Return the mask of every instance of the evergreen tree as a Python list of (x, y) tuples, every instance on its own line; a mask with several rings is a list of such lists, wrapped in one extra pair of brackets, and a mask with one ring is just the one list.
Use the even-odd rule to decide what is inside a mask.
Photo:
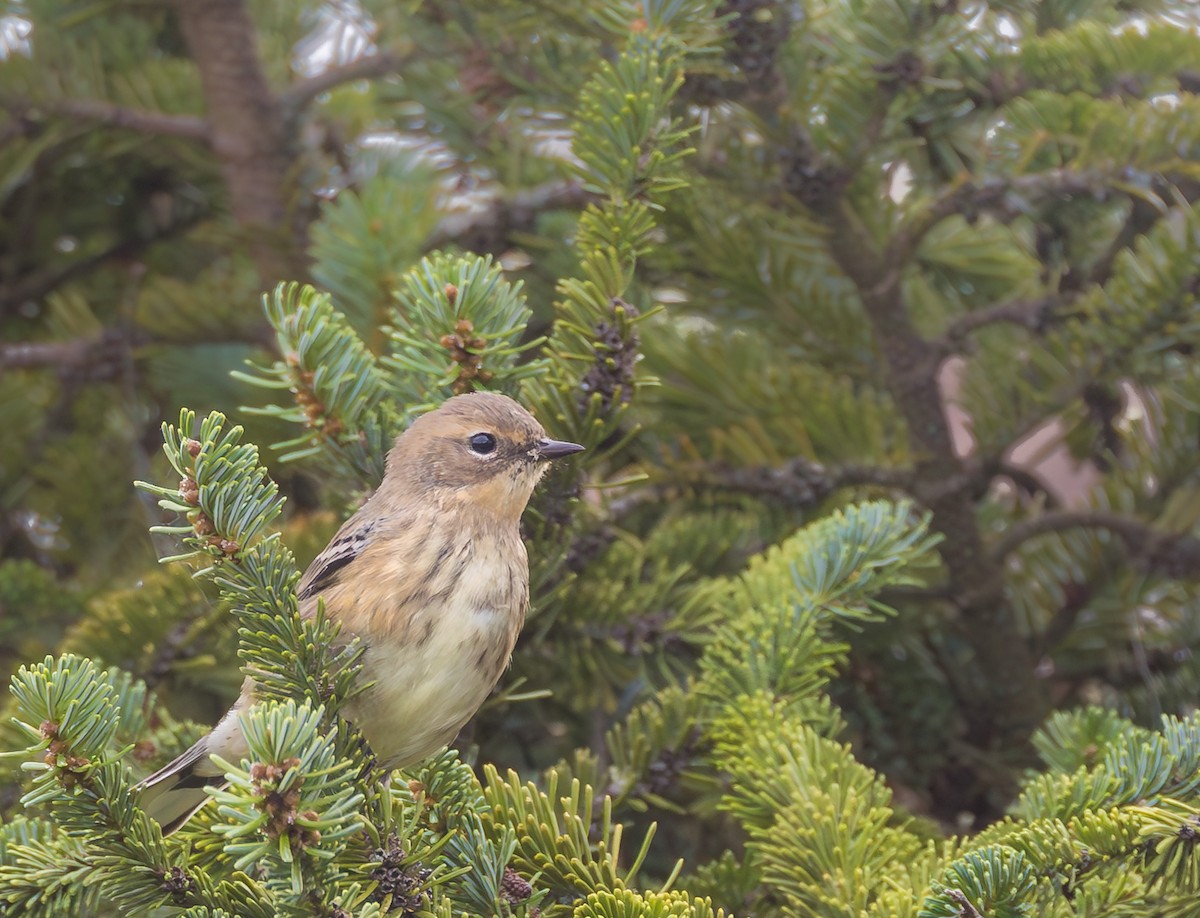
[[(89, 7), (29, 0), (1, 22), (0, 222), (2, 457), (0, 592), (12, 674), (11, 776), (0, 835), (0, 903), (15, 914), (412, 915), (1193, 915), (1200, 776), (1196, 610), (1197, 299), (1200, 24), (1189, 7), (1156, 1), (966, 3), (898, 0), (316, 5), (217, 3)], [(553, 434), (590, 447), (546, 481), (525, 518), (535, 603), (506, 681), (452, 750), (385, 781), (340, 709), (355, 687), (356, 647), (338, 649), (333, 623), (299, 620), (293, 587), (304, 564), (381, 475), (386, 446), (417, 412), (475, 387), (508, 392), (530, 407)], [(170, 840), (138, 809), (135, 782), (188, 745), (237, 690), (241, 669), (259, 681), (264, 701), (243, 719), (251, 757), (225, 764), (230, 785)], [(1089, 475), (1070, 494), (1025, 447), (1042, 437)]]

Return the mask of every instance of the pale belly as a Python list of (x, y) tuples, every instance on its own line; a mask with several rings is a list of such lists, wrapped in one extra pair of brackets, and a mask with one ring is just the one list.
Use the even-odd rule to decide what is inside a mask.
[(486, 609), (459, 616), (441, 614), (425, 640), (398, 647), (376, 645), (368, 648), (363, 658), (363, 671), (372, 675), (375, 684), (350, 701), (344, 714), (361, 728), (379, 764), (390, 769), (416, 763), (450, 742), (488, 696), (509, 661), (516, 634), (511, 615)]

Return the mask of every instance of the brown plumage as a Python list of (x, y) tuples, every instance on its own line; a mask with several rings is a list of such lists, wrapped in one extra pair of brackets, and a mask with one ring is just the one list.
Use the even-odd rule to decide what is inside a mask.
[[(360, 678), (375, 684), (349, 702), (344, 713), (360, 727), (380, 764), (392, 769), (416, 762), (450, 742), (487, 696), (508, 663), (528, 605), (528, 558), (519, 534), (520, 517), (549, 460), (582, 450), (582, 446), (548, 439), (539, 423), (515, 401), (492, 392), (456, 396), (417, 421), (397, 439), (387, 458), (386, 474), (377, 491), (343, 526), (306, 571), (298, 586), (301, 615), (312, 616), (322, 598), (327, 614), (366, 646)], [(179, 827), (208, 799), (203, 788), (224, 783), (223, 773), (208, 759), (213, 752), (235, 763), (248, 752), (236, 715), (253, 702), (253, 683), (248, 679), (239, 700), (208, 736), (144, 782), (140, 805), (169, 832)]]

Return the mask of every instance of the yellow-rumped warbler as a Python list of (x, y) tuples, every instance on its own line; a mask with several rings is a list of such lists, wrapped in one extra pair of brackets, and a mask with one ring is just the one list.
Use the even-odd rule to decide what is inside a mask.
[[(450, 742), (482, 703), (507, 666), (524, 618), (528, 601), (528, 563), (518, 521), (549, 460), (583, 450), (578, 444), (548, 439), (539, 423), (511, 398), (490, 392), (457, 396), (415, 421), (396, 441), (387, 458), (386, 473), (377, 491), (343, 526), (305, 572), (298, 587), (301, 615), (312, 616), (321, 598), (328, 616), (365, 645), (360, 678), (373, 684), (347, 704), (345, 713), (363, 732), (379, 764), (390, 769), (417, 762)], [(248, 679), (240, 698), (210, 734), (144, 782), (140, 805), (170, 833), (184, 823), (207, 799), (204, 787), (222, 785), (224, 776), (208, 757), (213, 753), (235, 763), (248, 753), (237, 715), (253, 703), (253, 682)]]

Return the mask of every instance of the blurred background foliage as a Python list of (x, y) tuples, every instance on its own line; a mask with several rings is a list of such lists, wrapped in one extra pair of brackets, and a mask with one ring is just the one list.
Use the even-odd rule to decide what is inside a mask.
[[(592, 447), (583, 465), (549, 479), (526, 520), (535, 587), (529, 623), (504, 685), (457, 744), (474, 760), (531, 776), (562, 762), (614, 797), (621, 820), (661, 826), (649, 869), (661, 880), (686, 856), (690, 890), (734, 911), (915, 914), (922, 897), (814, 898), (793, 869), (760, 870), (767, 822), (810, 839), (792, 811), (766, 822), (720, 791), (750, 773), (734, 726), (694, 706), (691, 684), (743, 609), (726, 592), (755, 556), (837, 509), (871, 498), (911, 500), (937, 539), (937, 563), (871, 597), (899, 614), (820, 632), (845, 651), (822, 703), (805, 687), (803, 722), (845, 742), (931, 834), (984, 828), (1006, 813), (1038, 759), (1033, 734), (1056, 710), (1101, 705), (1113, 735), (1192, 713), (1200, 684), (1197, 578), (1200, 235), (1200, 34), (1193, 6), (1168, 0), (858, 0), (572, 3), (214, 0), (203, 4), (16, 0), (0, 9), (0, 671), (54, 652), (74, 652), (130, 672), (156, 693), (169, 737), (142, 763), (146, 769), (223, 711), (239, 685), (236, 624), (210, 588), (155, 560), (177, 549), (147, 527), (169, 521), (132, 480), (167, 481), (159, 425), (182, 407), (226, 412), (256, 444), (289, 500), (280, 529), (302, 568), (378, 478), (383, 447), (412, 415), (454, 392), (481, 386), (520, 394), (554, 434)], [(996, 911), (1036, 901), (1007, 853), (961, 869), (975, 877), (1000, 870), (1013, 894)], [(1136, 901), (1177, 908), (1150, 873), (1142, 886), (1096, 894), (1096, 909)], [(926, 864), (925, 886), (961, 853), (948, 846)], [(1060, 745), (1085, 749), (1100, 709)], [(813, 741), (780, 729), (777, 748)], [(954, 914), (952, 896), (920, 914)]]

